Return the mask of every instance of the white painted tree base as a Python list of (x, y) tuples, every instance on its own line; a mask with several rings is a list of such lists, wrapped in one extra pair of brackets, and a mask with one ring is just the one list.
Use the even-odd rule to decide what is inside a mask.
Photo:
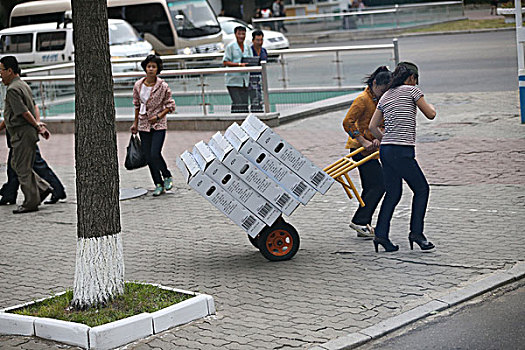
[(33, 336), (81, 347), (87, 349), (111, 349), (160, 332), (173, 327), (188, 323), (194, 320), (216, 314), (213, 297), (206, 295), (152, 284), (156, 287), (184, 294), (194, 295), (194, 297), (153, 313), (144, 313), (96, 327), (90, 327), (77, 323), (37, 317), (12, 314), (6, 312), (39, 302), (48, 298), (38, 300), (0, 310), (0, 334)]
[(112, 235), (90, 238), (78, 238), (77, 243), (76, 262), (72, 305), (82, 309), (100, 304), (104, 304), (114, 296), (121, 295), (124, 291), (124, 260), (122, 244), (121, 233)]

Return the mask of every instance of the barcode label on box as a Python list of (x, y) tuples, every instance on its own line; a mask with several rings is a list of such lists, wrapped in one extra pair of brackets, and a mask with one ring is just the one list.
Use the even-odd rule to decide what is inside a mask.
[(254, 217), (250, 215), (242, 222), (242, 227), (247, 231), (249, 231), (251, 227), (255, 224), (256, 220), (255, 217)]
[(316, 173), (312, 179), (312, 183), (316, 186), (318, 186), (325, 177), (325, 173), (321, 171), (320, 171)]
[(293, 194), (298, 197), (300, 197), (302, 193), (306, 190), (307, 186), (304, 182), (301, 182), (293, 188)]
[(266, 218), (266, 217), (270, 212), (270, 211), (272, 208), (270, 204), (266, 203), (263, 207), (259, 209), (258, 213), (262, 218)]
[(278, 206), (282, 208), (283, 207), (287, 204), (290, 199), (290, 196), (288, 194), (284, 193), (279, 198), (276, 203)]

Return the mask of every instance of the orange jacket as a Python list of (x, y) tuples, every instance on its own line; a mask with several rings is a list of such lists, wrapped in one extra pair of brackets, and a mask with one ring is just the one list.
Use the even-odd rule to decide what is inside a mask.
[(371, 141), (376, 138), (371, 133), (369, 129), (369, 124), (377, 105), (379, 99), (375, 97), (375, 96), (369, 87), (365, 87), (367, 88), (354, 100), (343, 121), (343, 128), (348, 133), (349, 137), (345, 148), (358, 148), (362, 146), (355, 137), (361, 135)]

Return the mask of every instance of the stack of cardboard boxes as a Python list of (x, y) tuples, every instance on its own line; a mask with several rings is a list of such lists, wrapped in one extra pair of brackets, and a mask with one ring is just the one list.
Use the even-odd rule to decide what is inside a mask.
[(236, 123), (232, 124), (223, 135), (218, 131), (207, 144), (201, 141), (194, 146), (192, 153), (185, 151), (176, 161), (187, 183), (251, 236), (255, 237), (267, 226), (271, 226), (283, 213), (289, 217), (300, 204), (306, 205), (317, 191), (324, 195), (335, 181), (255, 116), (250, 114), (240, 126)]

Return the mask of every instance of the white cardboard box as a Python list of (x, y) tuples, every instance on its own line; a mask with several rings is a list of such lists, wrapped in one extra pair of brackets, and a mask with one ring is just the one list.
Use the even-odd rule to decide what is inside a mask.
[(229, 169), (251, 187), (286, 215), (291, 215), (295, 209), (299, 206), (299, 202), (292, 197), (285, 189), (281, 187), (268, 176), (235, 150), (231, 144), (226, 140), (220, 132), (217, 132), (209, 142), (209, 146), (217, 158)]
[(241, 203), (249, 210), (256, 215), (270, 227), (281, 215), (281, 211), (274, 207), (270, 202), (260, 195), (251, 187), (242, 180), (217, 159), (210, 148), (202, 141), (195, 145), (193, 151), (193, 155), (202, 170), (225, 190)]
[(195, 166), (199, 167), (193, 157), (186, 150), (177, 160), (177, 165), (183, 174), (194, 174), (188, 177), (189, 185), (222, 212), (236, 224), (248, 233), (252, 237), (256, 237), (262, 230), (266, 226), (264, 222), (258, 218), (253, 214), (238, 201), (229, 194), (210, 178), (199, 169), (195, 173)]
[(197, 174), (200, 170), (200, 168), (193, 156), (188, 151), (184, 151), (180, 156), (176, 158), (176, 164), (181, 172), (186, 183), (189, 183), (190, 179)]
[(225, 131), (225, 136), (233, 146), (237, 150), (260, 169), (268, 175), (283, 187), (293, 196), (302, 203), (306, 205), (315, 194), (315, 190), (311, 187), (301, 178), (269, 152), (256, 142), (235, 122)]
[(314, 164), (306, 157), (276, 133), (263, 122), (251, 113), (242, 123), (241, 128), (252, 138), (264, 148), (276, 157), (303, 179), (311, 186), (319, 192), (325, 194), (332, 185), (335, 180)]

